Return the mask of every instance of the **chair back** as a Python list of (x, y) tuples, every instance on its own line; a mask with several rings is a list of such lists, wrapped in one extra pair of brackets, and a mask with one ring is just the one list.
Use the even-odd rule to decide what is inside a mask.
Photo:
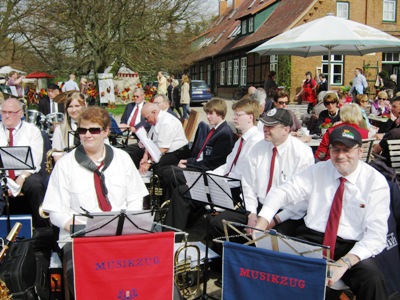
[(362, 160), (368, 163), (373, 159), (372, 152), (373, 143), (375, 140), (375, 138), (370, 138), (366, 139), (363, 139), (362, 141), (362, 145), (363, 151)]
[(198, 116), (198, 112), (194, 110), (191, 110), (190, 113), (187, 123), (185, 123), (183, 124), (185, 132), (186, 138), (190, 141), (195, 131), (197, 123)]
[(395, 139), (393, 140), (387, 140), (389, 151), (390, 159), (392, 168), (395, 169), (397, 176), (398, 181), (400, 178), (400, 139)]

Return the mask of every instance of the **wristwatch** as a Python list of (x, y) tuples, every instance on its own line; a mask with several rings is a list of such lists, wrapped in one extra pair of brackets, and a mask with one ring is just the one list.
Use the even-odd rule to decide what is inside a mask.
[(352, 268), (352, 264), (349, 258), (345, 257), (340, 258), (342, 261), (348, 265), (348, 269), (351, 269)]

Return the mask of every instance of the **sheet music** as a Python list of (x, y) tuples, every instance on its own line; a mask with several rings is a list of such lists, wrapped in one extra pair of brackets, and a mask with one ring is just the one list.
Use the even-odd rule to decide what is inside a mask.
[(139, 138), (141, 142), (149, 153), (155, 163), (158, 163), (160, 159), (162, 154), (157, 146), (152, 140), (147, 137), (147, 133), (144, 127), (140, 127), (135, 133), (138, 138)]
[(226, 208), (230, 209), (234, 209), (234, 205), (233, 205), (231, 189), (228, 179), (223, 177), (215, 176), (214, 176), (210, 174), (210, 177), (214, 180), (208, 180), (209, 190), (213, 204)]
[[(117, 212), (95, 213), (90, 214), (94, 218), (87, 218), (86, 223), (86, 227), (83, 231), (85, 232), (85, 236), (112, 236), (116, 235), (119, 219), (118, 215), (122, 212)], [(153, 224), (154, 218), (154, 214), (151, 213), (151, 211), (126, 211), (126, 218), (124, 219), (122, 235), (145, 233), (151, 231)], [(129, 218), (134, 224), (133, 224), (127, 219)]]
[(317, 246), (311, 245), (304, 243), (285, 237), (281, 236), (269, 235), (262, 232), (255, 231), (254, 234), (256, 239), (261, 238), (261, 239), (255, 242), (256, 247), (265, 249), (269, 250), (273, 250), (273, 244), (272, 238), (276, 238), (278, 245), (278, 251), (284, 253), (295, 255), (299, 255), (312, 258), (318, 258), (322, 259), (323, 257), (322, 246)]
[(0, 148), (0, 155), (3, 165), (2, 169), (9, 170), (31, 170), (35, 169), (32, 156), (31, 149), (29, 146), (5, 146)]
[(201, 174), (200, 172), (192, 171), (183, 171), (184, 176), (187, 184), (191, 188), (189, 192), (192, 199), (203, 202), (208, 203), (208, 199), (206, 194), (208, 193), (208, 189), (207, 188), (204, 184), (204, 182), (202, 178), (199, 179), (195, 185), (194, 184)]

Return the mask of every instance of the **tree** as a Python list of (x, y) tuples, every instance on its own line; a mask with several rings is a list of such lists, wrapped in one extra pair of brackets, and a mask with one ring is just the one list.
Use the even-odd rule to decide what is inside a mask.
[(174, 70), (182, 68), (182, 58), (189, 49), (189, 39), (193, 37), (195, 32), (184, 30), (198, 14), (195, 8), (203, 1), (199, 0), (109, 0), (26, 0), (31, 13), (18, 21), (19, 33), (23, 36), (23, 40), (53, 72), (64, 73), (75, 72), (79, 74), (86, 74), (92, 70), (97, 73), (103, 72), (105, 68), (113, 64), (118, 66), (123, 63), (139, 72), (154, 73), (159, 70)]

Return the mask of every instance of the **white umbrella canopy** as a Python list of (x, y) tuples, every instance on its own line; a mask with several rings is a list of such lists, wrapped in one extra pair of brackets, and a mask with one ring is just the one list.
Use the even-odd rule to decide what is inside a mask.
[(304, 57), (324, 55), (328, 55), (329, 62), (328, 66), (330, 74), (330, 63), (331, 55), (353, 55), (360, 56), (374, 52), (400, 52), (400, 40), (380, 30), (360, 23), (330, 15), (299, 26), (285, 32), (271, 39), (252, 50), (248, 53), (258, 53), (261, 55), (292, 55)]
[(15, 71), (19, 73), (20, 74), (25, 74), (27, 73), (13, 68), (9, 66), (5, 66), (1, 68), (0, 69), (0, 77), (7, 76), (11, 71)]

